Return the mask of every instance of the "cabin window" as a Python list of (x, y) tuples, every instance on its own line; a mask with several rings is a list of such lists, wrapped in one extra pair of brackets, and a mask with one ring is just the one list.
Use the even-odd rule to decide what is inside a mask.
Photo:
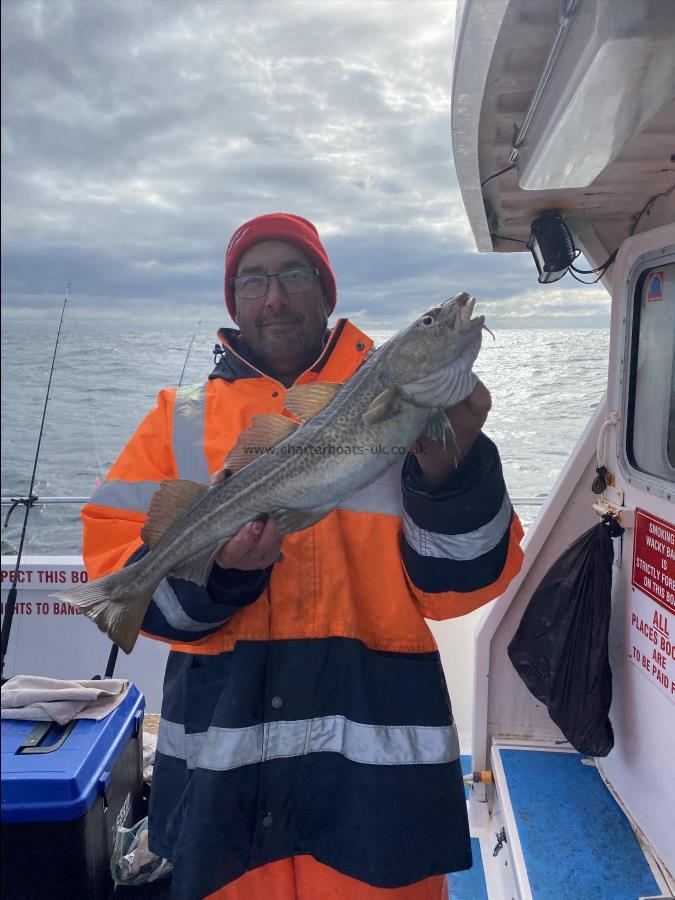
[(638, 278), (634, 300), (631, 365), (629, 396), (627, 440), (627, 456), (632, 467), (642, 473), (671, 483), (675, 482), (675, 263), (670, 262), (663, 265), (649, 268)]

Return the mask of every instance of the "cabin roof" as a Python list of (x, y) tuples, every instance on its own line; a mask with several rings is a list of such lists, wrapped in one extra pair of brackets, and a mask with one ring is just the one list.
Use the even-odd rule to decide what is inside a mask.
[[(452, 135), (456, 169), (469, 221), (479, 251), (524, 251), (533, 218), (548, 208), (561, 211), (576, 233), (595, 232), (589, 248), (599, 255), (618, 246), (629, 235), (675, 219), (675, 70), (675, 8), (658, 0), (533, 0), (464, 0), (458, 10), (453, 86)], [(509, 165), (514, 143), (520, 141), (514, 167), (481, 186), (488, 177)], [(574, 185), (590, 175), (594, 176), (589, 184)], [(570, 10), (565, 29), (563, 12)], [(531, 119), (522, 139), (529, 111)], [(516, 239), (508, 242), (494, 235)]]

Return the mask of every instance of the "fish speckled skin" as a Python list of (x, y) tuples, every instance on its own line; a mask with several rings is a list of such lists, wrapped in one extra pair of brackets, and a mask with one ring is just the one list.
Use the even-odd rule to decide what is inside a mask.
[(474, 301), (463, 293), (424, 314), (378, 349), (338, 391), (328, 405), (267, 452), (249, 456), (252, 461), (231, 477), (209, 488), (193, 486), (197, 498), (166, 531), (146, 556), (124, 569), (82, 586), (60, 593), (56, 596), (78, 606), (127, 653), (132, 649), (154, 590), (167, 574), (179, 574), (205, 585), (217, 550), (251, 520), (272, 517), (284, 533), (299, 531), (316, 523), (352, 493), (375, 480), (400, 454), (400, 447), (410, 447), (434, 418), (437, 426), (428, 433), (443, 437), (442, 410), (466, 398), (477, 381), (471, 369), (481, 344), (482, 317), (472, 318)]

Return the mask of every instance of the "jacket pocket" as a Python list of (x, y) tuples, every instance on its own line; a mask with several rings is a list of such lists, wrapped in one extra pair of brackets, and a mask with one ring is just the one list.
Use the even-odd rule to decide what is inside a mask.
[(222, 658), (195, 654), (185, 671), (183, 690), (183, 718), (186, 734), (192, 734), (206, 732), (213, 721), (217, 706), (226, 683), (226, 673)]

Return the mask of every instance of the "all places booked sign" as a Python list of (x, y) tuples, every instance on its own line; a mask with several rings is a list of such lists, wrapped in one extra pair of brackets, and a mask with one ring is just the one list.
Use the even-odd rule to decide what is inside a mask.
[(631, 637), (631, 661), (645, 673), (671, 700), (675, 701), (675, 526), (646, 512), (638, 509), (636, 513), (632, 574)]

